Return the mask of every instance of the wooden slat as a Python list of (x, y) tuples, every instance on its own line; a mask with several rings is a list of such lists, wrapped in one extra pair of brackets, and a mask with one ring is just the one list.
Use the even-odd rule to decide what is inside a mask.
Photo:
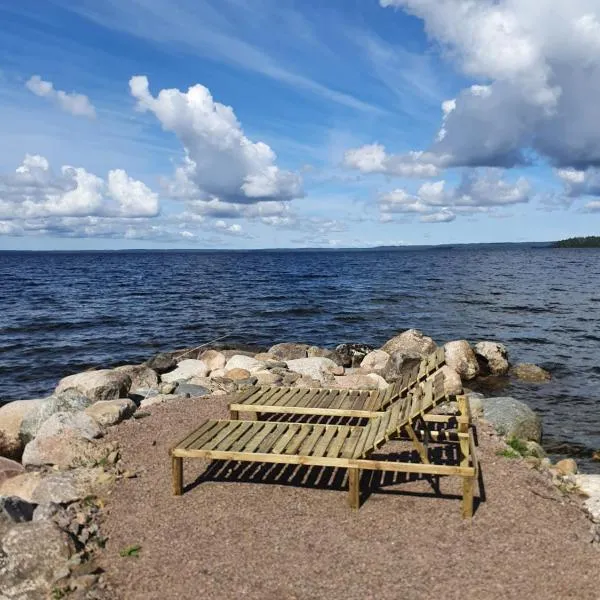
[(277, 404), (282, 407), (291, 406), (297, 406), (299, 401), (304, 397), (309, 394), (311, 390), (308, 388), (296, 388), (286, 396), (284, 401)]
[(299, 454), (305, 456), (310, 455), (314, 447), (318, 441), (325, 431), (325, 427), (320, 425), (312, 425), (312, 431), (308, 438), (303, 442), (299, 449)]
[[(285, 430), (287, 425), (284, 423), (269, 423), (269, 426), (265, 434), (261, 433), (256, 440), (249, 442), (247, 446), (249, 448), (255, 448), (258, 453), (268, 453)], [(256, 447), (256, 442), (259, 445)]]
[(344, 395), (340, 404), (339, 408), (343, 410), (348, 410), (352, 409), (359, 400), (361, 395), (358, 391), (348, 390), (348, 393)]
[(254, 423), (253, 421), (244, 421), (238, 428), (223, 439), (218, 444), (214, 449), (221, 450), (225, 451), (230, 449), (248, 430), (252, 430)]
[(272, 387), (266, 386), (260, 386), (260, 393), (256, 395), (251, 397), (242, 404), (255, 404), (261, 402), (266, 401), (282, 389), (273, 385)]
[(281, 388), (279, 392), (275, 394), (268, 400), (268, 404), (272, 406), (279, 406), (287, 400), (288, 400), (290, 395), (296, 393), (299, 388)]
[(232, 451), (240, 451), (245, 448), (246, 444), (255, 436), (258, 430), (264, 426), (264, 422), (248, 421), (251, 425), (248, 429), (233, 445), (230, 449)]
[(337, 429), (333, 427), (327, 427), (323, 435), (313, 449), (311, 456), (324, 456), (327, 449), (337, 431)]
[(209, 440), (202, 444), (202, 448), (206, 450), (211, 450), (216, 449), (221, 441), (227, 437), (231, 435), (241, 426), (242, 422), (238, 421), (234, 421), (232, 422), (227, 422), (226, 427), (222, 429), (219, 433)]
[(216, 425), (217, 421), (205, 421), (201, 426), (191, 432), (184, 438), (181, 441), (174, 445), (174, 447), (185, 447), (191, 443), (200, 436)]
[(295, 434), (299, 431), (301, 426), (298, 424), (288, 424), (288, 428), (283, 434), (277, 441), (272, 449), (272, 454), (281, 454), (287, 445), (291, 440)]
[(296, 407), (302, 408), (311, 405), (320, 392), (320, 388), (313, 388), (315, 389), (310, 389), (308, 394), (296, 403)]
[(361, 435), (363, 432), (364, 428), (356, 426), (353, 429), (350, 435), (346, 440), (341, 450), (341, 456), (345, 458), (350, 458), (354, 456), (354, 452)]
[(368, 425), (364, 427), (358, 442), (355, 448), (353, 459), (364, 455), (364, 451), (369, 436), (372, 429), (377, 428), (379, 424), (379, 421), (380, 417), (369, 421)]
[(298, 450), (307, 436), (311, 433), (312, 429), (312, 425), (308, 424), (303, 424), (300, 429), (292, 439), (285, 449), (284, 449), (283, 453), (288, 454), (296, 454)]
[(252, 388), (239, 394), (235, 398), (235, 403), (248, 403), (250, 404), (257, 399), (269, 389), (265, 386), (253, 386)]
[(338, 457), (344, 442), (351, 433), (352, 432), (352, 428), (348, 426), (338, 428), (337, 434), (328, 448), (326, 455), (330, 457)]
[(343, 390), (338, 390), (337, 394), (330, 404), (330, 408), (335, 409), (339, 409), (347, 398), (354, 391), (345, 389)]
[(229, 421), (216, 421), (215, 426), (198, 438), (188, 445), (188, 449), (196, 449), (201, 447), (209, 440), (213, 438), (220, 433), (220, 431), (226, 427)]

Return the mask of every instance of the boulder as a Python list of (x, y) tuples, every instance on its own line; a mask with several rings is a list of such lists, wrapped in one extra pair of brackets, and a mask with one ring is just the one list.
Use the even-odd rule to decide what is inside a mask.
[(54, 504), (68, 504), (99, 492), (110, 481), (102, 467), (89, 468), (80, 468), (62, 472), (51, 473), (41, 478), (31, 493), (31, 502), (41, 505)]
[(307, 375), (302, 375), (293, 383), (292, 387), (304, 388), (308, 388), (313, 389), (323, 387), (320, 381), (311, 377)]
[(5, 457), (17, 460), (21, 457), (24, 445), (20, 435), (22, 423), (28, 414), (37, 409), (43, 401), (41, 398), (34, 400), (26, 400), (14, 401), (0, 407), (0, 457)]
[(482, 374), (500, 375), (504, 375), (508, 372), (509, 366), (507, 349), (503, 344), (490, 341), (483, 341), (477, 343), (474, 348), (474, 352), (479, 363)]
[(171, 353), (160, 353), (155, 356), (144, 363), (148, 367), (155, 371), (157, 373), (161, 375), (173, 369), (177, 366), (177, 362)]
[(210, 372), (210, 376), (212, 380), (213, 379), (225, 377), (225, 372), (226, 374), (225, 368), (221, 368), (223, 369), (217, 369), (213, 371)]
[(483, 402), (485, 401), (485, 397), (483, 394), (471, 392), (466, 394), (469, 400), (470, 407), (470, 411), (473, 418), (478, 418), (483, 416)]
[(282, 377), (276, 373), (269, 370), (260, 370), (262, 371), (257, 371), (253, 374), (257, 379), (258, 385), (280, 385), (282, 381)]
[(471, 346), (466, 340), (458, 340), (449, 342), (444, 345), (445, 357), (446, 365), (450, 367), (459, 374), (463, 380), (469, 380), (475, 378), (479, 373), (479, 364)]
[(528, 455), (541, 460), (547, 457), (547, 455), (545, 451), (539, 443), (530, 440), (526, 442), (527, 452)]
[(551, 378), (551, 374), (542, 368), (534, 364), (528, 363), (521, 363), (512, 368), (511, 373), (517, 378), (526, 382), (537, 383), (543, 383), (548, 382)]
[(26, 414), (22, 421), (20, 435), (22, 441), (25, 445), (34, 438), (45, 421), (53, 415), (59, 412), (77, 413), (82, 411), (93, 403), (91, 399), (74, 389), (70, 389), (58, 394), (56, 394), (40, 401), (34, 409)]
[(354, 368), (359, 367), (365, 356), (374, 349), (372, 346), (358, 343), (343, 343), (335, 347), (335, 355), (330, 358), (345, 368)]
[(157, 395), (150, 396), (146, 398), (141, 401), (139, 407), (142, 408), (147, 408), (151, 406), (175, 400), (179, 400), (183, 397), (175, 394), (155, 394)]
[(226, 363), (225, 368), (226, 373), (234, 369), (243, 369), (251, 373), (265, 369), (265, 362), (257, 360), (253, 357), (238, 354), (231, 357)]
[(4, 521), (10, 523), (17, 523), (31, 521), (33, 516), (34, 505), (15, 496), (0, 496), (0, 522)]
[(286, 361), (305, 358), (308, 356), (308, 350), (310, 346), (307, 344), (285, 342), (287, 343), (280, 343), (273, 346), (267, 352), (276, 358)]
[(407, 372), (411, 371), (422, 360), (420, 355), (414, 352), (409, 354), (402, 351), (396, 351), (392, 353), (385, 369), (381, 374), (384, 377), (389, 381), (394, 381), (402, 377)]
[(0, 496), (15, 496), (33, 504), (33, 495), (42, 477), (41, 473), (38, 470), (33, 472), (26, 472), (6, 480), (0, 484)]
[(380, 349), (391, 355), (393, 352), (401, 352), (408, 355), (418, 354), (421, 357), (425, 357), (432, 353), (437, 347), (432, 338), (426, 336), (420, 331), (416, 329), (409, 329), (387, 341)]
[(600, 474), (580, 474), (575, 476), (576, 484), (583, 494), (587, 496), (584, 505), (592, 520), (596, 523), (600, 523)]
[(322, 357), (329, 358), (335, 362), (337, 357), (335, 351), (334, 351), (316, 346), (310, 346), (307, 350), (307, 358), (318, 357)]
[(137, 406), (131, 399), (125, 398), (114, 400), (98, 401), (85, 409), (85, 414), (90, 416), (102, 426), (106, 427), (115, 425), (123, 420), (132, 416), (136, 410)]
[(225, 374), (226, 378), (234, 381), (245, 380), (249, 378), (251, 374), (248, 370), (241, 368), (234, 368), (230, 370), (227, 370)]
[(201, 354), (200, 358), (207, 366), (210, 372), (215, 370), (224, 368), (227, 361), (224, 355), (220, 352), (216, 350), (207, 350)]
[(371, 374), (367, 374), (367, 378), (371, 380), (376, 385), (378, 390), (379, 389), (384, 390), (388, 388), (389, 386), (388, 382), (380, 375), (376, 373), (369, 373)]
[(199, 378), (195, 377), (184, 383), (180, 383), (177, 387), (174, 392), (175, 395), (187, 397), (199, 397), (204, 396), (210, 393), (210, 389), (205, 385), (201, 385), (193, 382), (201, 380), (205, 382), (207, 378)]
[(460, 395), (463, 391), (462, 381), (461, 378), (455, 370), (445, 364), (441, 369), (444, 376), (444, 384), (445, 394), (449, 396)]
[(91, 443), (91, 440), (102, 435), (102, 431), (98, 423), (90, 416), (84, 413), (55, 413), (41, 426), (35, 439), (28, 443), (24, 449), (22, 461), (25, 466), (55, 465), (59, 468), (71, 468), (99, 458), (99, 449)]
[(491, 423), (500, 434), (508, 438), (512, 437), (524, 440), (531, 440), (540, 443), (542, 436), (542, 425), (540, 417), (526, 404), (511, 397), (491, 397), (485, 399), (483, 403), (483, 416), (485, 420)]
[(377, 380), (373, 379), (371, 375), (356, 373), (340, 376), (335, 376), (335, 387), (347, 389), (366, 390), (375, 389), (379, 389), (379, 383)]
[(375, 373), (385, 376), (391, 359), (390, 355), (386, 352), (382, 350), (373, 350), (366, 355), (361, 362), (360, 365), (361, 370), (367, 373)]
[(266, 362), (267, 361), (276, 361), (280, 360), (274, 355), (267, 352), (260, 352), (253, 356), (257, 360)]
[(131, 382), (130, 392), (135, 393), (140, 389), (149, 389), (156, 388), (159, 383), (158, 373), (146, 365), (124, 365), (116, 368), (115, 371), (121, 372), (129, 375)]
[(176, 369), (162, 375), (161, 376), (161, 381), (169, 383), (179, 381), (186, 381), (196, 376), (203, 377), (207, 376), (209, 372), (209, 368), (202, 360), (192, 359), (184, 359), (178, 363)]
[(0, 485), (4, 481), (10, 478), (20, 474), (24, 472), (23, 466), (19, 463), (10, 459), (4, 457), (0, 457)]
[(558, 473), (564, 476), (577, 474), (578, 470), (577, 464), (575, 460), (571, 458), (567, 458), (561, 460), (556, 463), (555, 467)]
[(92, 401), (116, 399), (122, 397), (126, 397), (131, 387), (131, 379), (127, 373), (111, 369), (101, 369), (103, 370), (88, 371), (68, 376), (60, 380), (54, 394), (58, 395), (67, 390), (73, 389), (90, 399)]
[(32, 521), (32, 522), (14, 524), (0, 539), (0, 579), (2, 586), (0, 597), (7, 600), (42, 600), (48, 598), (54, 581), (62, 576), (65, 570), (68, 574), (67, 562), (75, 551), (74, 547), (67, 534), (61, 531), (52, 521)]
[(323, 357), (314, 357), (310, 358), (302, 358), (290, 360), (287, 361), (288, 369), (293, 372), (310, 377), (322, 383), (327, 381), (331, 381), (331, 376), (332, 370), (337, 368), (338, 365), (330, 359)]

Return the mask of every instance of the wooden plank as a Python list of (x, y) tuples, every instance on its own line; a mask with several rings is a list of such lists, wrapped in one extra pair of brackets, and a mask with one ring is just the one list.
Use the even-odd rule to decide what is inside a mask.
[(278, 454), (282, 453), (285, 448), (294, 436), (300, 429), (301, 426), (298, 424), (288, 424), (288, 428), (277, 441), (272, 449), (272, 454)]
[(220, 431), (228, 425), (229, 421), (215, 421), (215, 427), (212, 428), (188, 445), (188, 449), (194, 449), (202, 447), (207, 441), (213, 438), (220, 433)]
[(247, 451), (255, 451), (259, 453), (268, 453), (285, 430), (287, 425), (284, 423), (270, 423), (271, 426), (259, 433), (257, 438), (249, 442), (246, 447)]
[(360, 470), (355, 468), (349, 468), (348, 471), (348, 478), (349, 494), (348, 499), (350, 508), (354, 510), (358, 510), (360, 503)]
[(337, 429), (333, 427), (327, 427), (323, 435), (319, 440), (313, 449), (311, 456), (325, 456), (328, 447), (336, 433)]
[(391, 411), (387, 411), (381, 419), (374, 441), (374, 445), (378, 445), (385, 441), (387, 436), (388, 424), (389, 426), (391, 415)]
[(424, 446), (421, 442), (417, 437), (411, 425), (407, 424), (404, 429), (406, 430), (423, 463), (429, 464), (429, 461), (427, 451)]
[(318, 441), (325, 431), (325, 427), (320, 425), (312, 425), (312, 431), (308, 438), (303, 442), (299, 449), (298, 453), (305, 456), (310, 455), (314, 447)]
[(346, 440), (341, 450), (341, 456), (345, 458), (349, 458), (353, 457), (357, 445), (361, 435), (364, 429), (363, 427), (355, 426), (352, 431), (350, 435)]
[(283, 388), (275, 386), (261, 386), (260, 389), (261, 390), (259, 394), (252, 397), (242, 404), (257, 404), (266, 401), (277, 393)]
[(173, 494), (177, 496), (182, 495), (183, 491), (183, 458), (174, 456), (172, 458), (172, 476)]
[(248, 390), (247, 390), (236, 395), (234, 401), (237, 403), (251, 403), (260, 397), (268, 388), (265, 386), (254, 386)]
[(312, 406), (314, 400), (318, 395), (321, 389), (317, 388), (311, 389), (309, 394), (308, 394), (295, 404), (299, 408), (303, 407)]
[(245, 448), (246, 444), (250, 441), (263, 426), (264, 422), (259, 422), (249, 421), (250, 427), (246, 431), (229, 449), (232, 451), (240, 451)]
[(255, 427), (255, 422), (251, 421), (243, 421), (241, 425), (231, 433), (220, 441), (218, 445), (213, 448), (219, 450), (229, 450), (232, 446), (241, 437), (249, 430), (254, 431)]
[(283, 452), (285, 454), (296, 454), (298, 450), (304, 441), (311, 432), (313, 428), (313, 426), (309, 424), (303, 424), (300, 429), (292, 439)]
[(279, 406), (287, 400), (289, 400), (289, 396), (295, 394), (300, 388), (281, 388), (281, 391), (275, 394), (268, 400), (268, 404), (272, 406)]
[(326, 456), (333, 457), (338, 457), (344, 442), (351, 433), (352, 432), (352, 428), (348, 426), (344, 426), (338, 428), (337, 434), (327, 449)]
[(284, 407), (276, 406), (258, 406), (232, 405), (232, 407), (241, 412), (252, 413), (289, 414), (311, 416), (319, 416), (323, 417), (323, 422), (331, 417), (373, 418), (384, 414), (384, 412), (376, 412), (361, 410), (350, 410), (322, 408), (302, 407), (288, 406)]
[(347, 390), (347, 392), (344, 396), (338, 408), (345, 410), (351, 410), (360, 399), (361, 395), (360, 391), (352, 390)]
[(352, 390), (345, 389), (341, 390), (337, 390), (336, 396), (332, 400), (330, 404), (330, 409), (339, 409), (350, 394), (355, 392)]
[(211, 428), (216, 425), (216, 421), (212, 420), (209, 420), (200, 425), (200, 426), (186, 435), (186, 437), (172, 447), (185, 447)]
[(335, 394), (338, 390), (325, 389), (315, 405), (315, 408), (330, 408), (330, 404)]
[(311, 388), (296, 388), (295, 392), (289, 394), (284, 402), (278, 403), (278, 405), (284, 407), (291, 406), (296, 407), (301, 400), (311, 392)]
[(238, 421), (234, 421), (226, 423), (226, 427), (222, 429), (219, 433), (209, 440), (202, 444), (202, 448), (206, 450), (212, 450), (217, 449), (219, 443), (227, 437), (233, 434), (236, 430), (240, 428), (242, 422)]

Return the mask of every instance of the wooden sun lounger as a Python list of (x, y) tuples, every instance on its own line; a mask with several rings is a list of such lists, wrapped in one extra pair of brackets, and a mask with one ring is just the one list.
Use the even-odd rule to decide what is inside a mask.
[[(427, 453), (413, 424), (425, 421), (426, 412), (444, 399), (443, 376), (440, 372), (437, 377), (426, 381), (419, 390), (394, 401), (383, 414), (370, 420), (366, 426), (356, 426), (238, 420), (208, 420), (189, 434), (171, 449), (174, 495), (183, 494), (183, 458), (193, 458), (319, 466), (348, 469), (349, 505), (356, 510), (359, 506), (359, 482), (361, 470), (389, 471), (435, 475), (456, 475), (463, 478), (463, 517), (472, 517), (474, 482), (477, 476), (477, 464), (472, 431), (469, 427), (468, 400), (466, 396), (459, 397), (459, 404), (462, 411), (455, 437), (460, 445), (461, 461), (459, 466), (430, 464)], [(373, 452), (391, 438), (398, 437), (403, 432), (407, 433), (422, 459), (422, 463), (399, 462), (369, 458)], [(435, 417), (436, 422), (444, 417)]]
[(439, 348), (424, 359), (409, 372), (404, 374), (398, 381), (384, 390), (366, 390), (311, 388), (299, 388), (268, 386), (256, 386), (244, 392), (229, 405), (231, 419), (237, 419), (242, 412), (256, 415), (262, 413), (282, 413), (286, 414), (368, 418), (381, 416), (389, 405), (397, 398), (404, 396), (420, 382), (440, 369), (445, 363), (444, 348)]

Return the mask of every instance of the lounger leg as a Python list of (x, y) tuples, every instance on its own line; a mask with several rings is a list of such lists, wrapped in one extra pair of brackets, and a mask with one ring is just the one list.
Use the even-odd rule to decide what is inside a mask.
[(238, 420), (239, 418), (239, 411), (233, 410), (231, 410), (230, 413), (230, 419), (233, 420)]
[(173, 489), (173, 495), (182, 495), (183, 491), (183, 458), (174, 456), (172, 458), (172, 467)]
[(349, 505), (353, 510), (358, 510), (360, 503), (360, 469), (354, 468), (348, 468), (349, 501)]
[(468, 519), (472, 518), (473, 514), (474, 485), (474, 477), (463, 477), (463, 488), (462, 511), (462, 515), (463, 519)]

